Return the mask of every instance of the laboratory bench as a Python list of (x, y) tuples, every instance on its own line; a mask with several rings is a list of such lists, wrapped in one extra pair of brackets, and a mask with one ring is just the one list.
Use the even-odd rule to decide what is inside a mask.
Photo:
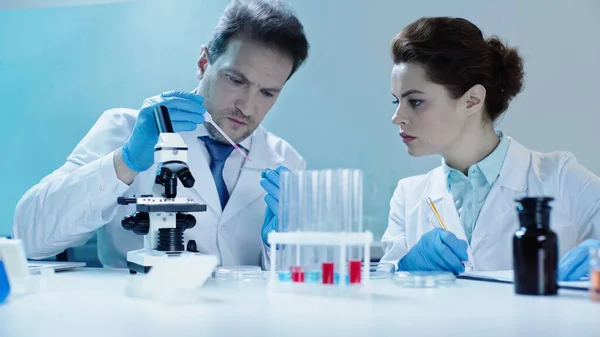
[(191, 303), (164, 303), (126, 296), (126, 290), (137, 275), (130, 275), (127, 269), (82, 268), (51, 275), (55, 286), (44, 291), (11, 297), (9, 301), (0, 305), (0, 336), (22, 337), (53, 336), (67, 337), (76, 336), (195, 336), (399, 336), (600, 336), (600, 302), (592, 302), (587, 291), (563, 290), (556, 296), (531, 296), (515, 295), (512, 284), (507, 284), (457, 279), (455, 284), (440, 288), (403, 288), (386, 279), (371, 279), (370, 294), (355, 297), (302, 295), (269, 291), (266, 282), (243, 283), (217, 286), (210, 281), (200, 288), (199, 296)]

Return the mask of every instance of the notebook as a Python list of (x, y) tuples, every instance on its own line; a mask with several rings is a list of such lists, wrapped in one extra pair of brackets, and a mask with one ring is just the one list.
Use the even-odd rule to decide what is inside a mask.
[[(474, 280), (494, 282), (505, 283), (513, 283), (514, 275), (512, 270), (506, 270), (502, 271), (493, 271), (471, 272), (466, 272), (459, 275), (458, 278)], [(581, 280), (579, 281), (563, 281), (559, 282), (559, 288), (563, 289), (578, 290), (589, 290), (590, 286), (590, 280)]]

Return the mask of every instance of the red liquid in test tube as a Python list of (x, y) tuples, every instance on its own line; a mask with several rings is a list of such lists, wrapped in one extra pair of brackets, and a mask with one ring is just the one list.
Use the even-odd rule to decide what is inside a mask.
[(349, 262), (349, 280), (351, 284), (361, 283), (361, 269), (362, 261), (360, 260), (353, 260)]
[(292, 282), (304, 282), (304, 272), (300, 266), (292, 266), (290, 269)]
[(322, 283), (325, 284), (333, 284), (334, 282), (334, 263), (330, 262), (323, 262), (322, 265)]

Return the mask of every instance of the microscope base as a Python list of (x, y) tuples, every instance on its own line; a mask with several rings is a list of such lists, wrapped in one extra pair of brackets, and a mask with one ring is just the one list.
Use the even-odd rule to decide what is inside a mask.
[(173, 258), (182, 256), (197, 255), (201, 255), (200, 253), (190, 252), (185, 251), (171, 252), (166, 252), (148, 249), (143, 249), (132, 251), (127, 252), (127, 266), (131, 273), (145, 273), (149, 272), (153, 265), (157, 264), (160, 261), (169, 258)]
[(135, 274), (140, 273), (144, 274), (149, 272), (151, 268), (150, 266), (145, 266), (139, 265), (135, 263), (127, 261), (127, 266), (130, 272), (130, 274)]

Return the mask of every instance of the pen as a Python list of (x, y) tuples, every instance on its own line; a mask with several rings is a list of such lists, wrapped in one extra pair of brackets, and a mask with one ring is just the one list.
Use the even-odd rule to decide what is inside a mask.
[[(432, 201), (429, 197), (427, 197), (427, 201), (439, 224), (444, 230), (448, 230), (447, 229), (437, 209)], [(470, 261), (462, 261), (463, 264), (465, 268), (465, 270), (471, 270), (473, 269), (472, 265)]]
[(437, 209), (432, 201), (429, 197), (427, 197), (427, 201), (438, 222), (441, 227), (446, 230), (447, 230), (446, 226), (445, 226), (443, 221)]

